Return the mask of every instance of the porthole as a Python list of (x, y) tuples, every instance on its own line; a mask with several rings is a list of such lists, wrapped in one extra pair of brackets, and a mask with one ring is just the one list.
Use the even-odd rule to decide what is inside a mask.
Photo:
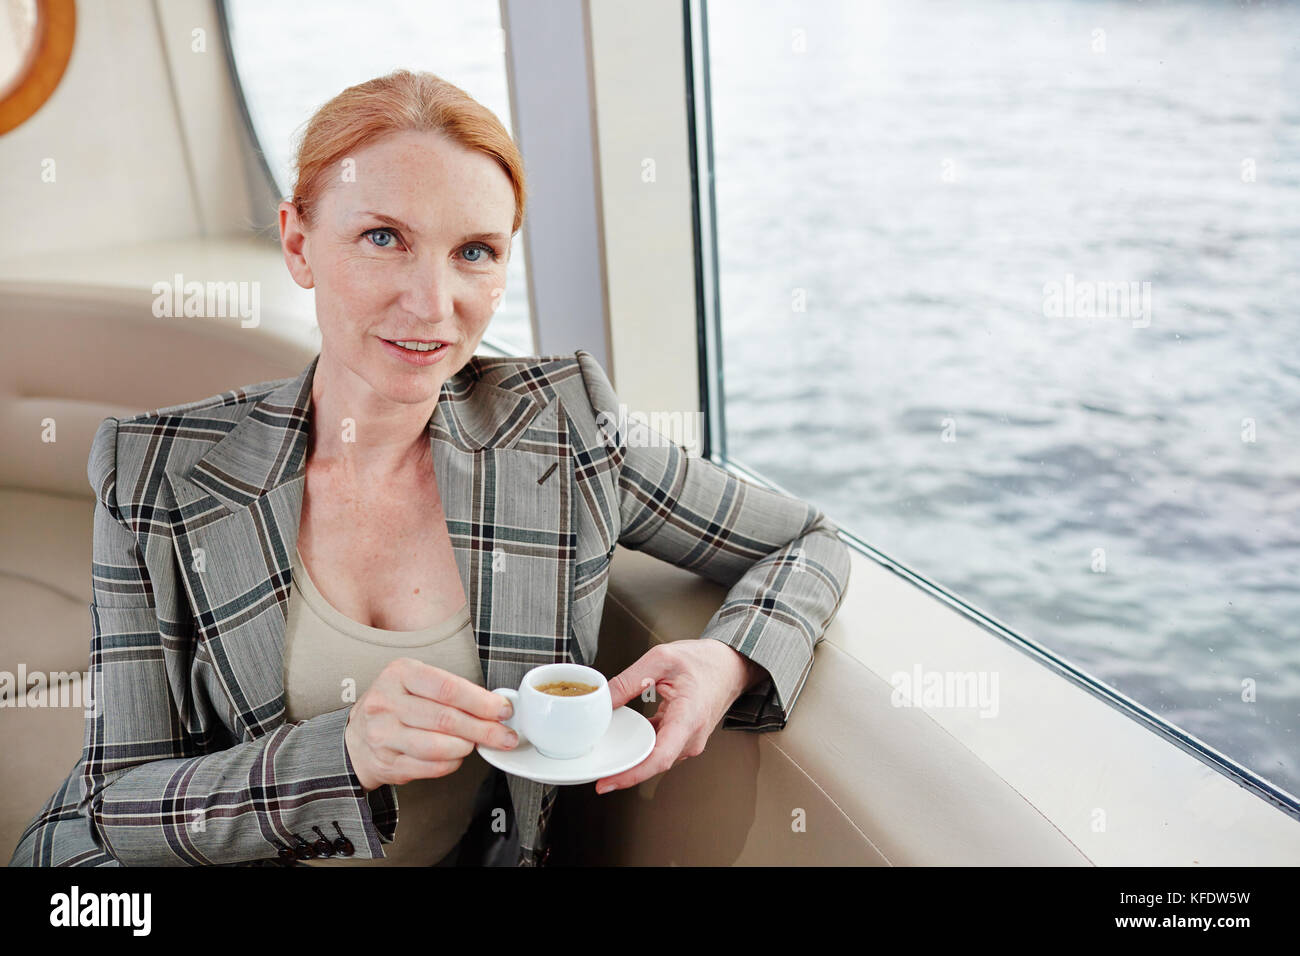
[(0, 134), (6, 133), (22, 124), (42, 107), (57, 87), (66, 69), (72, 51), (76, 17), (74, 0), (0, 0)]

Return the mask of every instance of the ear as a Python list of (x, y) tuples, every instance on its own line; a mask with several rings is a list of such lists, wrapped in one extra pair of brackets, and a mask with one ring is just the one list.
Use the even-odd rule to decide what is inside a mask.
[(286, 265), (295, 282), (304, 289), (314, 288), (314, 278), (307, 257), (307, 235), (296, 207), (286, 199), (279, 204), (278, 210), (281, 246)]

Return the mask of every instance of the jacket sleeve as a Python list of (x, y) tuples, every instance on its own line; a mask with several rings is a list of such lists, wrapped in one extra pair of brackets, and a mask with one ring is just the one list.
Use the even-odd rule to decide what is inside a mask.
[(87, 474), (97, 498), (94, 520), (92, 583), (91, 704), (84, 741), (80, 806), (103, 849), (124, 865), (194, 865), (227, 864), (276, 858), (281, 845), (295, 847), (295, 834), (314, 844), (316, 825), (331, 840), (338, 838), (334, 822), (355, 847), (354, 858), (382, 857), (381, 843), (391, 841), (396, 823), (396, 796), (390, 784), (367, 793), (356, 776), (343, 742), (349, 707), (280, 727), (261, 737), (217, 750), (191, 721), (190, 666), (195, 650), (192, 632), (159, 620), (154, 589), (136, 533), (151, 517), (144, 508), (126, 515), (119, 506), (116, 488), (117, 419), (102, 422), (92, 447)]
[(764, 668), (768, 675), (740, 696), (724, 715), (723, 728), (776, 731), (784, 727), (813, 664), (814, 649), (841, 605), (849, 581), (850, 555), (835, 526), (813, 505), (747, 482), (708, 460), (689, 456), (683, 448), (649, 428), (628, 428), (619, 416), (620, 403), (603, 369), (589, 352), (576, 351), (603, 446), (589, 450), (595, 467), (610, 467), (616, 475), (620, 528), (617, 542), (689, 570), (730, 589), (700, 637), (719, 639)]

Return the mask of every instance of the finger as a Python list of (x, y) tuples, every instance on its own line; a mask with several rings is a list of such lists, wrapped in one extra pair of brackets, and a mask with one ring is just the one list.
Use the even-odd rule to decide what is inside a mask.
[(398, 725), (389, 735), (387, 746), (399, 755), (422, 761), (442, 761), (454, 759), (462, 759), (474, 750), (475, 742), (457, 735), (435, 732)]
[(667, 676), (665, 670), (666, 662), (657, 652), (657, 648), (653, 648), (632, 665), (608, 681), (612, 704), (615, 709), (625, 704), (662, 678)]
[(397, 672), (402, 687), (409, 693), (448, 705), (458, 710), (485, 720), (498, 720), (505, 716), (504, 712), (510, 702), (506, 698), (458, 675), (411, 658), (403, 658)]
[(697, 734), (696, 736), (687, 741), (686, 745), (675, 761), (675, 765), (702, 753), (707, 745), (707, 735)]
[(448, 705), (413, 694), (401, 694), (396, 705), (396, 715), (402, 725), (418, 730), (435, 732), (459, 737), (497, 749), (507, 749), (517, 744), (517, 738), (513, 731), (498, 720), (484, 720)]
[(672, 767), (697, 728), (694, 720), (683, 711), (666, 713), (658, 728), (655, 747), (647, 758), (636, 766), (613, 776), (597, 780), (597, 789), (603, 791), (607, 783), (618, 789), (631, 787)]

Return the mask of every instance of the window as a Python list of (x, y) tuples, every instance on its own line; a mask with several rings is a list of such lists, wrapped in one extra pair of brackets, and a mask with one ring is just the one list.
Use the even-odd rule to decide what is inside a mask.
[[(253, 128), (281, 195), (288, 195), (292, 178), (292, 139), (318, 107), (347, 87), (400, 68), (432, 72), (457, 85), (495, 113), (513, 136), (499, 7), (496, 0), (408, 0), (377, 5), (359, 5), (353, 0), (319, 0), (307, 6), (290, 0), (225, 0), (232, 54)], [(518, 234), (513, 241), (505, 294), (485, 337), (485, 343), (514, 354), (532, 354), (534, 347), (528, 308), (524, 244)]]
[(1294, 652), (1300, 618), (1300, 359), (1295, 347), (1300, 291), (1300, 8), (1227, 5), (1098, 5), (1072, 0), (978, 3), (710, 0), (706, 4), (724, 455), (822, 507), (846, 530), (1024, 636), (1041, 644), (1278, 786), (1300, 794), (1300, 658)]
[(34, 115), (47, 101), (61, 81), (70, 59), (76, 31), (76, 12), (73, 0), (9, 0), (0, 7), (0, 135), (15, 129)]

